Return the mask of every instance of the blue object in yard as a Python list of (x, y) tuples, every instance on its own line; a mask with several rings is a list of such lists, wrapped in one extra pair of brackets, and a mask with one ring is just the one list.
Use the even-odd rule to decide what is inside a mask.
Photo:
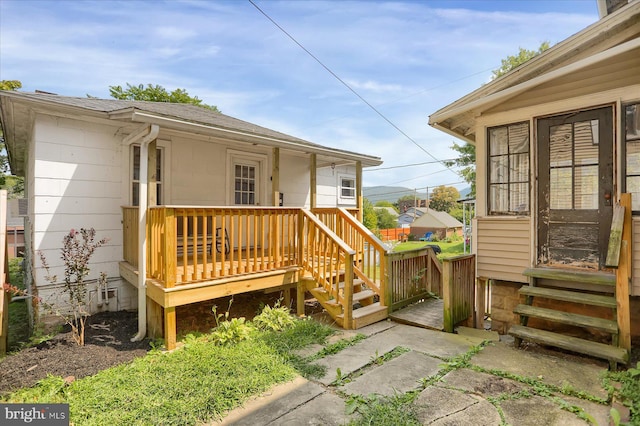
[(425, 233), (424, 237), (426, 241), (430, 241), (432, 240), (433, 232), (428, 232), (426, 233)]

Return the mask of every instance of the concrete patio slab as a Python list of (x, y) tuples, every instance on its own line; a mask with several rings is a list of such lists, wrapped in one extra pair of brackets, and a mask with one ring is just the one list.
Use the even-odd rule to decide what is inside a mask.
[(545, 383), (560, 387), (568, 385), (600, 398), (607, 399), (607, 393), (602, 387), (601, 376), (607, 369), (603, 364), (595, 364), (581, 358), (581, 362), (576, 362), (571, 358), (565, 359), (560, 356), (554, 356), (517, 349), (502, 343), (497, 343), (486, 347), (472, 358), (471, 363), (485, 369), (495, 369), (503, 371), (519, 376), (538, 379)]
[(590, 424), (583, 420), (579, 419), (576, 415), (562, 409), (546, 398), (537, 396), (529, 398), (524, 398), (501, 401), (500, 406), (504, 414), (506, 423), (521, 426), (538, 426), (542, 425), (549, 426), (582, 426)]
[(484, 396), (496, 397), (502, 394), (507, 394), (511, 395), (523, 390), (526, 386), (518, 382), (500, 377), (467, 369), (461, 369), (450, 372), (442, 378), (444, 379), (436, 386), (460, 389), (472, 393)]
[(412, 351), (404, 354), (372, 369), (341, 388), (345, 393), (362, 395), (377, 394), (387, 396), (391, 396), (398, 393), (402, 393), (419, 388), (421, 378), (430, 377), (438, 372), (441, 360), (427, 356), (421, 353)]
[[(273, 425), (288, 425), (333, 426), (344, 425), (348, 423), (351, 417), (346, 414), (346, 406), (344, 401), (338, 396), (328, 392), (325, 392), (307, 403), (289, 412), (268, 424)], [(253, 426), (259, 425), (262, 423), (254, 423)]]
[(478, 396), (454, 390), (436, 387), (429, 387), (422, 392), (414, 402), (417, 412), (417, 416), (420, 422), (424, 425), (452, 425), (495, 426), (501, 424), (500, 416), (494, 406), (489, 402)]

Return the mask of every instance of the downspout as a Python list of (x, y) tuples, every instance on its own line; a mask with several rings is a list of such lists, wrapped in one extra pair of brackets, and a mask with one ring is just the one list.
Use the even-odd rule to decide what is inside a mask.
[(148, 201), (148, 152), (149, 144), (158, 137), (159, 127), (157, 124), (151, 124), (149, 128), (149, 133), (140, 140), (140, 165), (139, 188), (139, 197), (138, 250), (138, 333), (131, 340), (132, 342), (142, 340), (146, 335), (146, 272), (147, 245), (146, 230), (146, 225)]

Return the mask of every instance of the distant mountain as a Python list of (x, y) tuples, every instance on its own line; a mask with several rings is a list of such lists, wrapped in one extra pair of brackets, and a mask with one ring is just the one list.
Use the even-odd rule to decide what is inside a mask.
[(400, 198), (407, 195), (416, 196), (421, 199), (426, 199), (426, 191), (416, 191), (410, 188), (393, 186), (377, 186), (373, 187), (363, 187), (363, 196), (374, 204), (380, 201), (386, 201), (394, 203)]
[[(387, 201), (395, 204), (399, 198), (409, 195), (414, 196), (414, 195), (421, 199), (427, 199), (426, 191), (416, 191), (410, 188), (394, 186), (376, 186), (372, 187), (363, 187), (363, 196), (374, 204), (380, 201)], [(470, 186), (460, 190), (461, 199), (468, 198), (471, 190)]]

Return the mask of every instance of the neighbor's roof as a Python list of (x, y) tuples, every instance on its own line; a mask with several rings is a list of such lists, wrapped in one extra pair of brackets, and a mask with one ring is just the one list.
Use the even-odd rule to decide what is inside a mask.
[(551, 80), (579, 70), (598, 62), (605, 62), (615, 55), (634, 50), (640, 51), (640, 39), (636, 29), (640, 24), (640, 0), (631, 0), (630, 3), (613, 13), (605, 17), (571, 37), (561, 42), (504, 75), (490, 82), (430, 115), (429, 125), (475, 145), (476, 137), (476, 118), (485, 111), (532, 88)]
[(431, 209), (427, 209), (426, 212), (412, 223), (412, 227), (431, 228), (458, 228), (464, 225), (459, 221), (447, 213)]
[(54, 94), (11, 91), (0, 91), (0, 116), (9, 148), (28, 141), (19, 139), (26, 136), (15, 130), (20, 126), (20, 121), (28, 121), (33, 109), (63, 111), (67, 114), (94, 115), (104, 119), (121, 121), (125, 123), (140, 123), (159, 124), (162, 129), (171, 129), (278, 147), (282, 147), (349, 161), (361, 161), (364, 167), (381, 165), (383, 161), (378, 157), (323, 146), (314, 143), (201, 107), (189, 104), (75, 97), (60, 96)]

